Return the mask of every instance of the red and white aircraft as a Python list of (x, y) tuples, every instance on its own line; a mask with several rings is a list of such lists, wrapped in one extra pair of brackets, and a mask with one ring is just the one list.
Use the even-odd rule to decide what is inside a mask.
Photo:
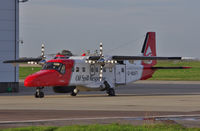
[[(50, 60), (46, 61), (43, 67), (40, 71), (26, 77), (24, 84), (27, 87), (36, 87), (35, 97), (40, 98), (44, 97), (44, 93), (41, 91), (45, 87), (53, 87), (53, 90), (58, 93), (71, 93), (72, 96), (76, 96), (79, 91), (106, 91), (109, 96), (115, 96), (114, 88), (120, 85), (123, 85), (134, 82), (138, 80), (145, 80), (152, 77), (155, 71), (159, 69), (186, 69), (191, 67), (154, 67), (158, 60), (181, 60), (185, 57), (156, 57), (156, 41), (155, 32), (148, 32), (145, 39), (143, 47), (141, 52), (142, 56), (104, 56), (103, 51), (102, 44), (100, 44), (100, 54), (97, 56), (77, 56), (65, 57), (60, 55)], [(14, 61), (6, 61), (3, 63), (12, 63), (18, 61), (16, 60)], [(40, 61), (42, 60), (37, 58), (35, 61)]]

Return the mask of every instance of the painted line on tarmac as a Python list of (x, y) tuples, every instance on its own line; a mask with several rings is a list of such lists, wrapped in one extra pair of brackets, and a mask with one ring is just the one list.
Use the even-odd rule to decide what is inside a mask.
[(173, 118), (188, 117), (200, 117), (200, 114), (195, 114), (193, 115), (167, 115), (155, 116), (141, 117), (143, 116), (139, 117), (95, 117), (79, 118), (71, 118), (55, 119), (47, 119), (35, 120), (31, 120), (15, 121), (0, 121), (0, 124), (10, 124), (25, 123), (30, 123), (45, 122), (61, 121), (71, 121), (75, 120), (73, 121), (82, 120), (99, 120), (114, 119), (123, 119), (138, 120), (153, 120), (165, 118)]

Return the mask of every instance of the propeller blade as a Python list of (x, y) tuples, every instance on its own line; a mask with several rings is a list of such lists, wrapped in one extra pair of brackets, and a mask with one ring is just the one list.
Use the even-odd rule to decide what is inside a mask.
[(100, 54), (99, 54), (102, 59), (103, 55), (103, 44), (104, 43), (100, 42), (100, 46), (99, 51)]
[(45, 58), (45, 45), (43, 43), (41, 46), (41, 57), (44, 58)]
[(103, 77), (103, 66), (101, 64), (100, 69), (99, 75), (100, 81), (102, 81)]
[(31, 62), (29, 61), (34, 62), (38, 62), (42, 60), (41, 56), (40, 58), (22, 58), (15, 60), (11, 60), (3, 61), (3, 63), (20, 63)]

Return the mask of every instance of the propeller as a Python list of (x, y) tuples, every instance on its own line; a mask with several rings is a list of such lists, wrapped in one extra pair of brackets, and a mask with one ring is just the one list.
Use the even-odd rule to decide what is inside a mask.
[(42, 43), (41, 48), (41, 58), (42, 60), (38, 62), (39, 65), (43, 65), (46, 61), (45, 50), (45, 45), (46, 44)]
[(104, 43), (100, 42), (100, 46), (99, 51), (100, 59), (97, 61), (100, 63), (100, 67), (99, 78), (101, 82), (103, 78), (103, 68), (105, 64), (105, 62), (104, 64), (105, 60), (103, 54), (103, 44)]
[(21, 63), (26, 63), (27, 62), (29, 64), (38, 64), (42, 65), (46, 62), (46, 58), (44, 54), (45, 48), (44, 44), (42, 44), (41, 49), (41, 56), (40, 56), (36, 58), (31, 58), (33, 57), (29, 58), (21, 58), (14, 60), (7, 60), (2, 62), (5, 63), (11, 63), (15, 65)]
[(118, 62), (114, 60), (113, 61), (111, 57), (107, 57), (103, 55), (103, 44), (104, 43), (100, 42), (99, 51), (99, 55), (97, 56), (91, 56), (84, 62), (91, 64), (99, 63), (98, 64), (100, 65), (99, 76), (99, 80), (102, 81), (103, 79), (103, 69), (106, 64), (110, 64), (109, 65), (117, 63)]

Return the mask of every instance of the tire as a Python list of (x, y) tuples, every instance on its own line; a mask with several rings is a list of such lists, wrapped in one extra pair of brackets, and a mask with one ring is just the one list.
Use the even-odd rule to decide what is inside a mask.
[(71, 96), (76, 96), (78, 94), (73, 92), (72, 91)]
[(34, 94), (35, 98), (39, 98), (39, 96), (37, 92)]
[(39, 98), (43, 98), (44, 97), (44, 93), (42, 92), (39, 93)]
[(42, 92), (38, 92), (40, 93), (36, 92), (35, 94), (35, 98), (43, 98), (44, 97), (44, 93)]
[(113, 88), (110, 88), (107, 90), (108, 96), (115, 96), (115, 90)]

